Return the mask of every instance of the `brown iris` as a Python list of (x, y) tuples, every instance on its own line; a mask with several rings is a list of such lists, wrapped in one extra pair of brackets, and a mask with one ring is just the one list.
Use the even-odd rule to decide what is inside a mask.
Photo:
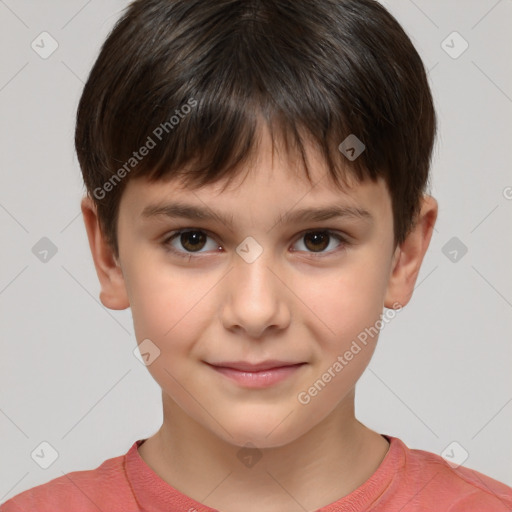
[(206, 241), (207, 237), (203, 232), (199, 231), (187, 231), (180, 234), (180, 241), (184, 248), (190, 251), (198, 250), (202, 249)]
[[(304, 235), (305, 244), (307, 248), (314, 251), (317, 250), (322, 251), (328, 246), (329, 240), (330, 235), (326, 232), (311, 232)], [(311, 248), (308, 242), (312, 242), (313, 246)]]

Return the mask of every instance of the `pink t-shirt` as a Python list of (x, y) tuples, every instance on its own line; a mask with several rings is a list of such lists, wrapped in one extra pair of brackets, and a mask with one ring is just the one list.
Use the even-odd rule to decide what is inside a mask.
[[(422, 511), (451, 512), (512, 512), (512, 488), (478, 472), (461, 466), (454, 469), (440, 456), (429, 452), (408, 448), (399, 438), (383, 435), (391, 443), (388, 452), (375, 473), (363, 484), (348, 495), (335, 502), (321, 508), (316, 512), (357, 512), (361, 511), (384, 512), (418, 512)], [(0, 512), (137, 512), (216, 512), (211, 508), (203, 505), (178, 491), (161, 479), (141, 458), (136, 448), (145, 440), (137, 440), (125, 455), (106, 460), (97, 469), (72, 472), (21, 493), (0, 506)]]

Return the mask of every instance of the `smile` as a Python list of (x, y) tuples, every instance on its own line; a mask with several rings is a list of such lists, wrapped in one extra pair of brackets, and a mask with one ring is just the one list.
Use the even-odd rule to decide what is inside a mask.
[(296, 373), (305, 363), (295, 363), (269, 362), (256, 365), (252, 365), (245, 363), (233, 363), (211, 364), (207, 363), (212, 369), (241, 386), (249, 388), (258, 389), (269, 387), (278, 384)]

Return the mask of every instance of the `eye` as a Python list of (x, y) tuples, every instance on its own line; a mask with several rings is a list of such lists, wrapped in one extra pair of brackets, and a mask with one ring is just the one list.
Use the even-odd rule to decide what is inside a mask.
[[(191, 229), (187, 230), (182, 230), (172, 233), (163, 243), (166, 249), (180, 256), (191, 256), (195, 253), (200, 251), (205, 245), (206, 240), (210, 238), (205, 231), (197, 229)], [(219, 249), (219, 245), (215, 243), (212, 243), (210, 249), (211, 250)], [(181, 247), (185, 248), (185, 252), (176, 248), (176, 245), (181, 245)], [(174, 240), (178, 243), (173, 244)]]
[[(326, 254), (333, 253), (345, 248), (348, 244), (347, 240), (342, 236), (330, 230), (326, 229), (324, 230), (313, 230), (302, 233), (299, 242), (304, 241), (303, 246), (306, 247), (306, 252), (313, 251), (309, 253), (315, 256), (322, 256)], [(333, 249), (328, 251), (324, 250), (329, 247), (331, 244), (332, 239), (336, 239), (340, 244)]]
[[(192, 228), (179, 230), (172, 233), (164, 240), (163, 244), (166, 250), (176, 255), (190, 258), (194, 257), (195, 252), (199, 254), (206, 251), (211, 250), (215, 251), (221, 249), (220, 245), (213, 240), (204, 230)], [(306, 252), (315, 257), (323, 256), (337, 252), (346, 248), (349, 244), (346, 238), (340, 234), (327, 229), (320, 230), (311, 230), (301, 233), (300, 238), (294, 245), (302, 245), (306, 249), (294, 249), (294, 251), (299, 251)], [(337, 241), (338, 245), (332, 248), (333, 238)], [(206, 242), (210, 237), (211, 241), (209, 249)], [(330, 247), (331, 245), (331, 250), (325, 250)], [(181, 246), (184, 250), (181, 249), (177, 246)]]

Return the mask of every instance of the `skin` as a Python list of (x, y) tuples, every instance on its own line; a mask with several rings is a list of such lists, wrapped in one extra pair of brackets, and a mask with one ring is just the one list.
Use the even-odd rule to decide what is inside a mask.
[[(329, 182), (327, 167), (312, 146), (307, 149), (314, 186), (295, 170), (299, 162), (284, 152), (273, 152), (268, 132), (263, 130), (257, 159), (250, 165), (246, 176), (221, 192), (221, 183), (194, 190), (184, 188), (175, 180), (150, 184), (144, 179), (129, 180), (120, 202), (118, 228), (119, 258), (115, 259), (99, 228), (95, 207), (89, 197), (82, 200), (82, 210), (96, 270), (101, 284), (100, 300), (110, 310), (131, 307), (137, 343), (149, 338), (161, 353), (147, 368), (162, 390), (164, 421), (159, 431), (138, 448), (142, 458), (163, 480), (194, 499), (222, 512), (278, 512), (312, 511), (340, 499), (364, 483), (374, 473), (390, 448), (386, 439), (357, 421), (354, 412), (355, 385), (371, 359), (378, 336), (374, 337), (307, 405), (298, 402), (298, 393), (308, 390), (366, 328), (374, 325), (384, 309), (408, 304), (437, 218), (437, 201), (428, 195), (423, 198), (417, 222), (402, 245), (394, 247), (391, 199), (384, 181), (355, 183), (341, 191)], [(246, 389), (219, 374), (205, 362), (275, 359), (307, 363), (286, 380), (265, 389)], [(163, 218), (141, 219), (141, 212), (149, 203), (177, 200), (229, 214), (234, 213), (233, 232), (219, 222)], [(368, 221), (348, 217), (313, 223), (276, 223), (280, 214), (304, 207), (316, 207), (333, 204), (355, 206), (369, 210), (373, 220)], [(208, 236), (202, 244), (177, 237), (171, 243), (175, 249), (194, 258), (181, 257), (166, 251), (165, 242), (173, 231), (185, 228), (201, 229)], [(264, 250), (256, 260), (248, 264), (235, 250), (247, 236), (253, 237)], [(331, 236), (324, 245), (306, 240), (303, 231), (329, 229), (348, 237), (346, 245)], [(241, 463), (237, 454), (249, 441), (262, 457), (252, 468)]]

